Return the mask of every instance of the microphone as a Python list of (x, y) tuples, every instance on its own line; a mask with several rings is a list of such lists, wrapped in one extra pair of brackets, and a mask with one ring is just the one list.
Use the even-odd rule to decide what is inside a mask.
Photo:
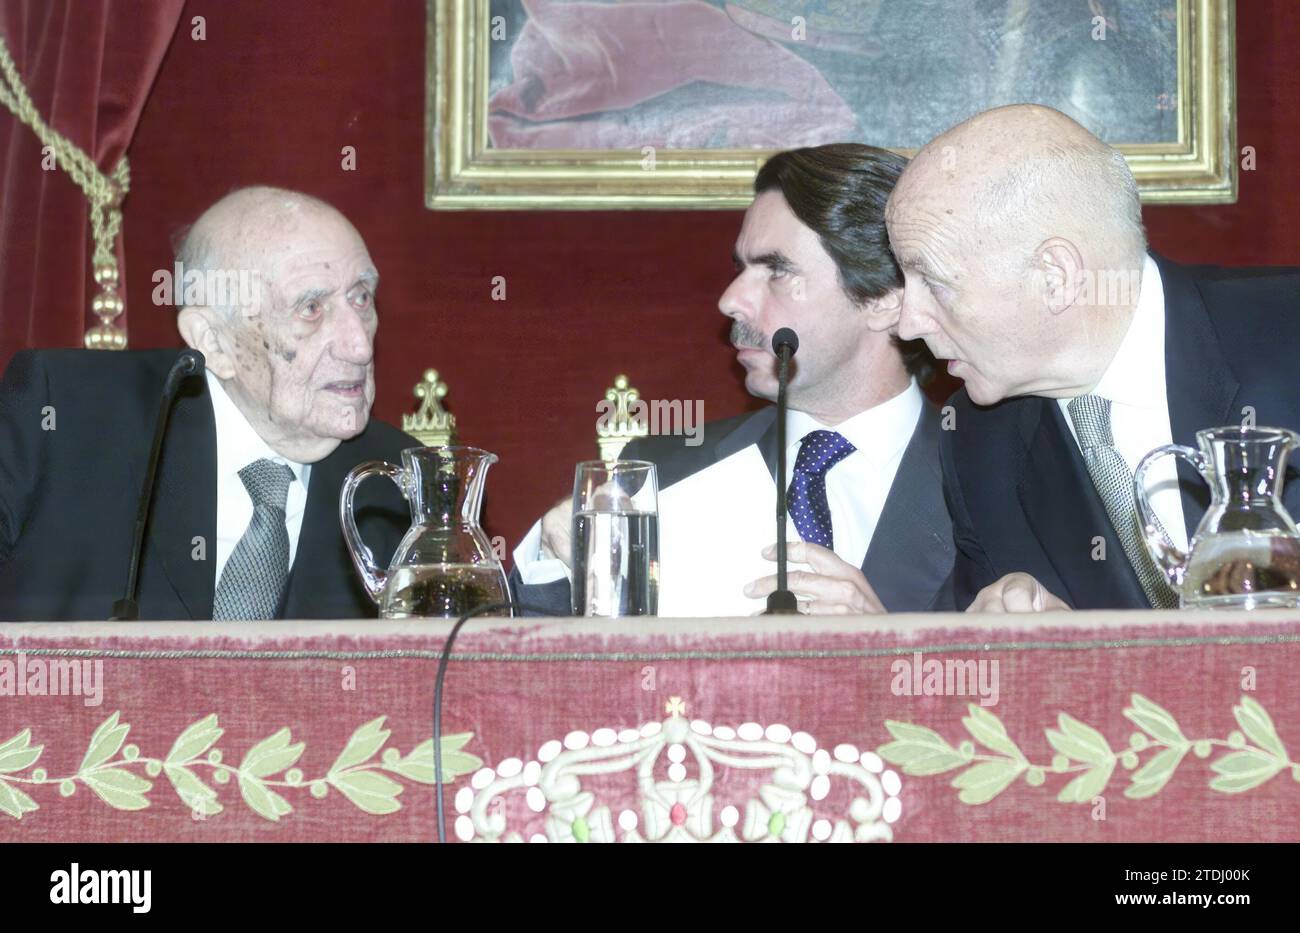
[(798, 614), (797, 601), (794, 594), (788, 589), (786, 529), (787, 521), (786, 452), (787, 389), (789, 377), (789, 364), (799, 345), (797, 334), (791, 328), (779, 328), (772, 337), (772, 349), (778, 360), (777, 440), (778, 454), (776, 512), (777, 538), (777, 588), (768, 597), (765, 615)]
[(196, 350), (188, 349), (181, 352), (169, 371), (165, 380), (155, 424), (152, 446), (139, 499), (126, 586), (124, 596), (114, 603), (110, 621), (137, 621), (139, 612), (137, 597), (139, 568), (161, 450), (171, 409), (179, 387), (185, 379), (204, 373), (205, 363), (203, 354)]

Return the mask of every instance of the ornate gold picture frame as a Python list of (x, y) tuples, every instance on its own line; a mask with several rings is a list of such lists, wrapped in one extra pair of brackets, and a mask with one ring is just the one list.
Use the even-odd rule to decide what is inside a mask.
[[(489, 123), (501, 126), (499, 95), (507, 24), (500, 12), (514, 4), (520, 14), (564, 9), (564, 0), (427, 0), (426, 207), (438, 210), (497, 209), (709, 209), (745, 207), (750, 201), (753, 177), (773, 148), (678, 148), (634, 145), (604, 148), (550, 148), (494, 145)], [(1129, 0), (1158, 10), (1169, 60), (1149, 66), (1161, 90), (1150, 107), (1161, 112), (1162, 139), (1112, 140), (1126, 154), (1147, 203), (1232, 203), (1237, 197), (1235, 84), (1235, 0)], [(763, 39), (762, 29), (804, 21), (790, 10), (824, 10), (837, 5), (784, 2), (715, 3), (691, 0), (711, 17), (710, 8), (734, 19), (739, 8), (759, 37), (778, 50), (779, 42)], [(936, 134), (953, 120), (931, 128), (924, 121), (943, 117), (919, 91), (916, 102), (894, 100), (914, 134)], [(1122, 37), (1134, 35), (1133, 21), (1100, 16), (1067, 21), (1094, 41), (1105, 41), (1107, 27)], [(910, 155), (913, 150), (869, 129), (859, 130), (856, 138)], [(1107, 81), (1105, 69), (1082, 68), (1072, 87), (1087, 97), (1087, 80)], [(1011, 0), (1007, 9), (1038, 13), (1041, 2), (1067, 4), (1076, 0)], [(614, 9), (618, 4), (587, 2), (581, 9), (585, 18)], [(1047, 46), (1022, 41), (1021, 61), (1028, 63)], [(1085, 11), (1114, 9), (1120, 0), (1080, 1)], [(863, 9), (882, 10), (882, 0), (862, 0), (851, 22), (859, 22)], [(515, 111), (506, 117), (530, 133), (537, 125)], [(1071, 49), (1090, 50), (1076, 34), (1066, 37)], [(560, 48), (558, 71), (561, 80), (570, 64)], [(569, 125), (586, 129), (592, 114), (583, 114)], [(1126, 87), (1127, 100), (1146, 100)], [(1157, 57), (1141, 50), (1137, 57), (1145, 61)], [(871, 42), (858, 34), (844, 41)], [(824, 27), (812, 16), (808, 29)], [(870, 123), (859, 115), (857, 127)]]

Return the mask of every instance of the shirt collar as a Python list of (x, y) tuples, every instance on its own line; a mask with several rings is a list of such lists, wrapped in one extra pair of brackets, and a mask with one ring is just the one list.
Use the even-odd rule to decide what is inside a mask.
[(1158, 266), (1148, 254), (1144, 260), (1139, 296), (1129, 327), (1115, 355), (1091, 394), (1105, 398), (1122, 405), (1139, 408), (1152, 408), (1164, 397), (1165, 373), (1164, 336), (1165, 324), (1163, 286)]
[(267, 459), (290, 466), (296, 480), (306, 486), (306, 465), (291, 461), (274, 451), (256, 431), (226, 392), (220, 379), (210, 371), (205, 371), (206, 378), (213, 407), (217, 441), (217, 462), (218, 476), (237, 475), (247, 465), (260, 459)]
[(887, 401), (859, 413), (833, 427), (822, 424), (810, 414), (792, 409), (788, 412), (787, 429), (787, 453), (792, 455), (806, 434), (815, 430), (835, 431), (843, 436), (862, 454), (873, 463), (886, 462), (909, 443), (924, 405), (924, 399), (916, 380), (912, 379), (906, 389)]

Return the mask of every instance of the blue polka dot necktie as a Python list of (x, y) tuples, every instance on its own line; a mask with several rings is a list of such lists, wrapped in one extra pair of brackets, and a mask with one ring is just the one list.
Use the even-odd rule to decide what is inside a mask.
[(796, 461), (787, 496), (789, 514), (801, 538), (805, 541), (833, 549), (833, 529), (826, 489), (826, 475), (831, 468), (856, 450), (853, 444), (837, 432), (816, 429), (804, 436)]

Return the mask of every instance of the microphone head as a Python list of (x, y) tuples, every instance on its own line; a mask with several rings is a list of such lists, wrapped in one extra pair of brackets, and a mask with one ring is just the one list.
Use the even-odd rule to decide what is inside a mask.
[(205, 357), (201, 352), (193, 349), (186, 349), (179, 354), (169, 371), (163, 386), (163, 394), (165, 398), (170, 398), (175, 394), (182, 382), (194, 376), (203, 374), (205, 370)]
[(772, 339), (772, 348), (775, 355), (780, 356), (783, 349), (788, 349), (789, 356), (793, 356), (797, 351), (799, 344), (798, 336), (791, 328), (783, 327), (776, 331)]
[(202, 374), (205, 370), (205, 357), (200, 351), (193, 349), (185, 349), (179, 356), (177, 362), (182, 365), (181, 374), (185, 377)]

